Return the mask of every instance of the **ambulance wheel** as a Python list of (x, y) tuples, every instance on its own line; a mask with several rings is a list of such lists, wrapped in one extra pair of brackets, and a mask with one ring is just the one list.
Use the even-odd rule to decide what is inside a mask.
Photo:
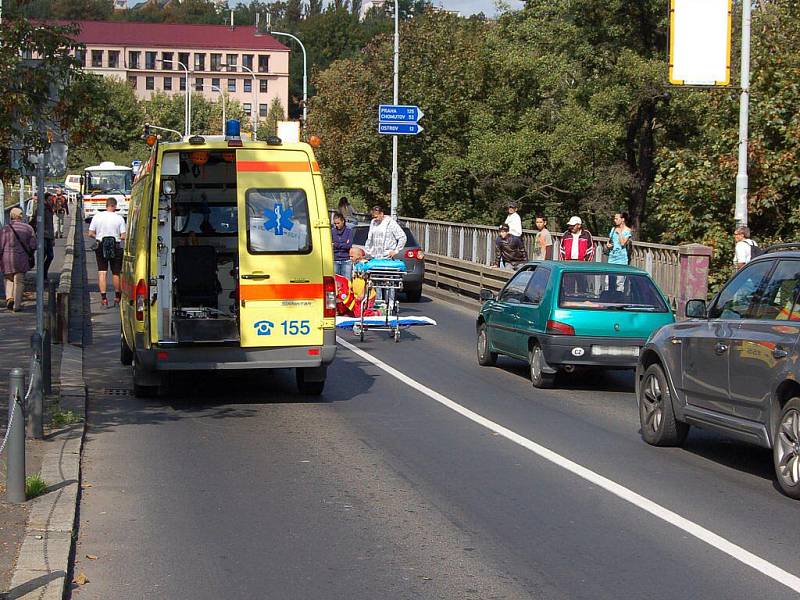
[(124, 339), (124, 335), (120, 331), (120, 361), (122, 365), (129, 366), (133, 363), (133, 352), (128, 345)]
[(310, 372), (318, 371), (317, 367), (309, 369), (305, 368), (296, 368), (296, 378), (298, 390), (302, 395), (318, 396), (322, 394), (325, 384), (325, 374), (323, 373), (321, 380), (310, 380)]

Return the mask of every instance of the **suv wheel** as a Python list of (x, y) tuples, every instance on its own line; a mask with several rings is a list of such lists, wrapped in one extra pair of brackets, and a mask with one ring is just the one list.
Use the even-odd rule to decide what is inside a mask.
[(534, 343), (529, 352), (529, 357), (530, 375), (533, 386), (540, 389), (553, 387), (555, 380), (555, 373), (545, 373), (545, 369), (549, 367), (545, 359), (543, 351), (541, 347), (538, 343)]
[(477, 357), (479, 365), (484, 366), (494, 366), (497, 360), (498, 354), (490, 351), (486, 324), (482, 323), (478, 328), (477, 343)]
[(800, 398), (796, 397), (789, 400), (784, 407), (779, 420), (773, 445), (773, 458), (774, 466), (779, 485), (785, 494), (794, 499), (800, 499)]
[(659, 364), (653, 364), (645, 371), (639, 390), (638, 403), (642, 438), (649, 444), (657, 446), (678, 446), (684, 442), (688, 433), (689, 426), (685, 423), (680, 422), (675, 418), (670, 391), (663, 369)]

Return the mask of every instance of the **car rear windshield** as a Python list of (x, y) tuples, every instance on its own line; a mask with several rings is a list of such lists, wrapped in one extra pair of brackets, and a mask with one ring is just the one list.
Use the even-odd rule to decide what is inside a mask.
[(648, 276), (621, 272), (563, 272), (559, 294), (559, 307), (567, 309), (614, 310), (653, 312), (668, 312), (669, 309), (655, 285)]
[[(353, 245), (364, 246), (368, 237), (369, 227), (368, 225), (359, 225), (354, 228), (353, 237)], [(401, 227), (407, 237), (406, 247), (416, 247), (418, 245), (411, 231), (406, 227)]]

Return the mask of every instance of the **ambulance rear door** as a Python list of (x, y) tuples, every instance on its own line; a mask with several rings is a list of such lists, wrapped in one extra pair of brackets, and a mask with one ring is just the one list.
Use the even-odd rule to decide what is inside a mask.
[(237, 151), (237, 196), (239, 220), (239, 283), (240, 337), (242, 347), (272, 347), (322, 345), (324, 302), (322, 238), (319, 225), (325, 215), (318, 214), (311, 160), (304, 150), (276, 149), (241, 149)]

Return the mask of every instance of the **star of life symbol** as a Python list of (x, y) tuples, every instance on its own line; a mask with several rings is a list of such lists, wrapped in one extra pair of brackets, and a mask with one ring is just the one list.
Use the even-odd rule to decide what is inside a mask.
[(281, 202), (275, 202), (273, 209), (265, 209), (264, 214), (265, 218), (264, 229), (268, 231), (273, 229), (275, 235), (282, 236), (287, 231), (291, 231), (294, 225), (292, 219), (294, 210), (290, 207), (285, 207)]

